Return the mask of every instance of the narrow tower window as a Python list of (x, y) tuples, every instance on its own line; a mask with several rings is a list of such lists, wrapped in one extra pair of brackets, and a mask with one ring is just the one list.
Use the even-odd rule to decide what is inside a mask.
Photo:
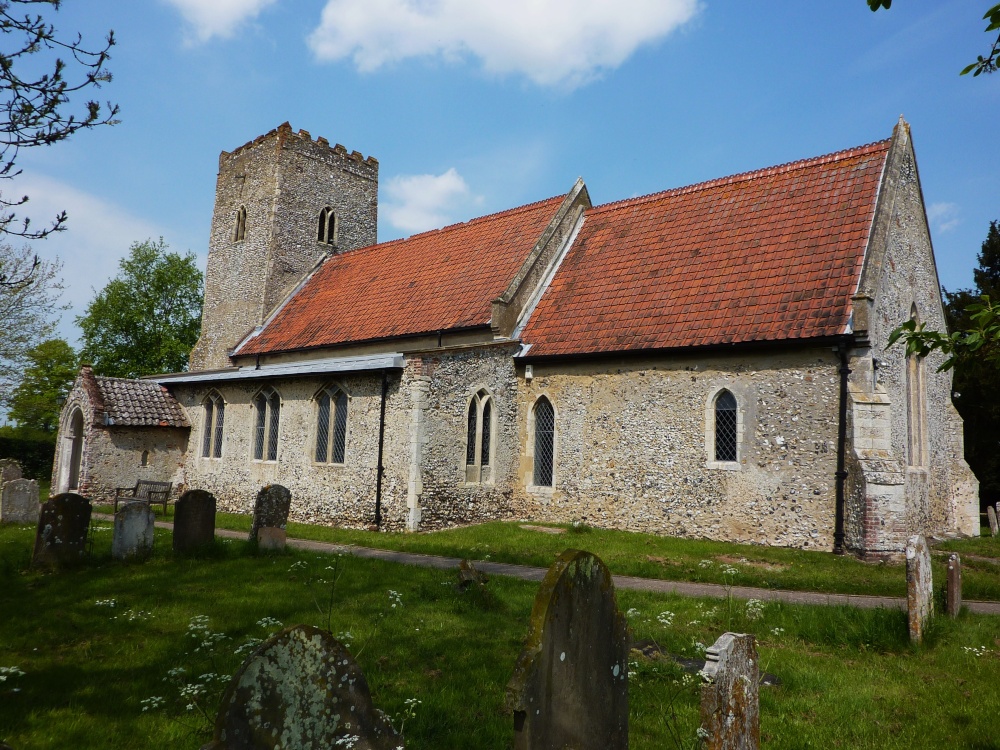
[(234, 238), (235, 243), (245, 240), (246, 220), (246, 208), (242, 205), (236, 213), (235, 219)]
[(534, 407), (534, 456), (533, 483), (537, 486), (553, 486), (554, 450), (554, 410), (548, 399), (543, 396), (536, 403)]
[(321, 244), (336, 245), (337, 241), (337, 219), (334, 210), (330, 207), (324, 207), (319, 214), (317, 239)]
[(731, 392), (727, 390), (722, 390), (717, 397), (715, 404), (715, 461), (734, 462), (738, 460), (737, 455), (737, 401)]

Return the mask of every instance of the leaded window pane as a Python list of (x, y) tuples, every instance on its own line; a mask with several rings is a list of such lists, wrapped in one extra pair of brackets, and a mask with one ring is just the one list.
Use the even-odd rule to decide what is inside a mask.
[(209, 457), (210, 453), (212, 434), (213, 402), (210, 398), (204, 403), (204, 426), (203, 435), (202, 456)]
[(315, 460), (318, 462), (328, 462), (329, 427), (330, 405), (330, 398), (326, 393), (322, 393), (318, 400), (317, 434), (316, 439)]
[(256, 396), (254, 401), (256, 412), (256, 418), (254, 448), (254, 458), (258, 460), (263, 459), (265, 430), (267, 411), (267, 402), (263, 394)]
[(216, 403), (215, 425), (214, 434), (213, 457), (220, 458), (222, 450), (224, 422), (225, 404), (220, 398)]
[(345, 463), (347, 418), (348, 410), (348, 401), (346, 396), (343, 392), (339, 392), (336, 397), (332, 452), (332, 460), (334, 463), (341, 464)]
[(535, 407), (535, 439), (534, 472), (534, 484), (538, 486), (552, 486), (553, 480), (554, 436), (554, 411), (550, 402), (543, 397), (538, 402)]
[(280, 400), (277, 393), (272, 393), (269, 399), (270, 415), (268, 441), (268, 460), (276, 460), (277, 456), (280, 410)]
[(475, 464), (476, 450), (476, 443), (477, 401), (474, 397), (469, 405), (468, 416), (467, 439), (467, 453), (466, 460), (467, 466), (471, 466)]
[(737, 461), (737, 403), (735, 397), (728, 391), (723, 391), (716, 400), (715, 415), (715, 461)]
[(481, 466), (490, 466), (490, 441), (492, 401), (488, 399), (483, 407), (482, 425), (481, 454), (480, 462)]

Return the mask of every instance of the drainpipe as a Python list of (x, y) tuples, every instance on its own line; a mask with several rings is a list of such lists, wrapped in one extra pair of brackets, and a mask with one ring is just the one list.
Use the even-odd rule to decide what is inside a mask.
[(375, 505), (375, 519), (376, 527), (380, 529), (382, 521), (381, 506), (382, 484), (382, 480), (384, 472), (383, 459), (385, 420), (386, 401), (388, 389), (388, 373), (383, 370), (382, 375), (382, 382), (380, 416), (377, 470), (376, 498)]
[(849, 339), (845, 337), (839, 344), (837, 349), (840, 360), (839, 372), (840, 376), (839, 405), (836, 484), (836, 499), (834, 545), (834, 554), (843, 555), (845, 551), (844, 547), (845, 503), (845, 485), (848, 474), (845, 467), (847, 434), (847, 411), (848, 377), (851, 372), (848, 366)]

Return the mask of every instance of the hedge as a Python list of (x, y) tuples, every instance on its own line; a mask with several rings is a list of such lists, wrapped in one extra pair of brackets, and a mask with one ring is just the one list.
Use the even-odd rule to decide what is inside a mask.
[(55, 448), (54, 438), (49, 440), (43, 439), (34, 439), (0, 436), (0, 458), (12, 458), (17, 460), (21, 465), (24, 477), (32, 479), (45, 480), (50, 480), (54, 460)]

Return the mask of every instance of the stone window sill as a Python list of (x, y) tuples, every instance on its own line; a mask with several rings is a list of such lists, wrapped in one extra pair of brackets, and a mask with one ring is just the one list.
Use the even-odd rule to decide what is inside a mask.
[(555, 486), (549, 486), (529, 485), (527, 489), (528, 494), (541, 495), (553, 495), (555, 491)]
[(706, 462), (706, 467), (710, 469), (724, 470), (727, 471), (741, 471), (742, 467), (741, 463), (737, 461), (720, 461), (710, 460)]

